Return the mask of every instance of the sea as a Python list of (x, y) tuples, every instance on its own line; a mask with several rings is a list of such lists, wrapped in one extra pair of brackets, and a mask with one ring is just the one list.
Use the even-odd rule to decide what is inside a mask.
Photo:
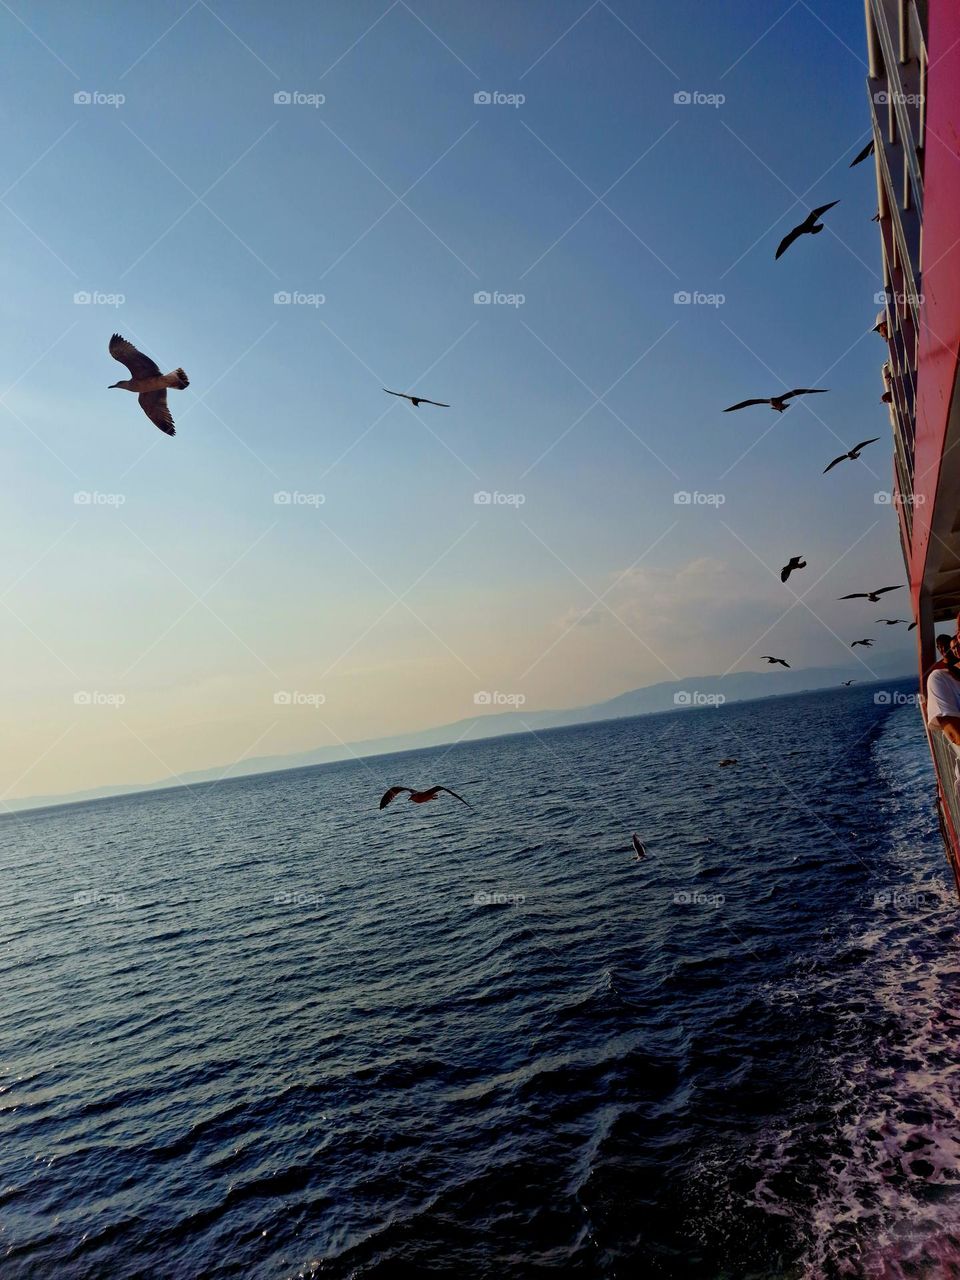
[[(960, 960), (957, 896), (938, 833), (933, 775), (911, 684), (843, 689), (578, 726), (7, 815), (0, 819), (0, 1278), (129, 1278), (570, 1277), (770, 1278), (960, 1276)], [(377, 806), (384, 788), (448, 784), (474, 806), (443, 796), (433, 804)], [(647, 844), (646, 860), (633, 859), (632, 831)]]

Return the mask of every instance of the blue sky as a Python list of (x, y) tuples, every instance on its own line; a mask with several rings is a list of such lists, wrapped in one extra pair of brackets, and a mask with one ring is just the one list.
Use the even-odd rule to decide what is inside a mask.
[[(672, 676), (760, 667), (758, 653), (783, 653), (797, 666), (851, 662), (849, 640), (876, 634), (873, 670), (911, 649), (903, 628), (874, 628), (877, 616), (907, 616), (906, 591), (887, 609), (835, 601), (846, 591), (904, 581), (893, 511), (873, 500), (892, 483), (873, 294), (882, 287), (872, 164), (846, 168), (868, 136), (862, 12), (818, 0), (747, 5), (694, 3), (290, 3), (24, 4), (0, 11), (7, 62), (0, 101), (4, 118), (3, 419), (6, 671), (1, 689), (12, 746), (0, 763), (0, 791), (11, 797), (154, 779), (237, 759), (425, 727), (471, 714), (476, 690), (521, 691), (531, 707), (574, 705)], [(192, 382), (171, 397), (177, 438), (157, 434), (128, 394), (105, 389), (123, 373), (105, 350), (114, 328)], [(763, 407), (723, 416), (725, 404), (799, 385), (832, 388), (777, 419)], [(778, 239), (814, 205), (840, 198), (824, 232), (772, 260)], [(797, 552), (809, 558), (800, 605), (770, 572)], [(882, 439), (861, 461), (820, 476), (830, 458), (872, 434)], [(381, 384), (451, 402), (451, 409), (411, 408), (382, 394)], [(322, 692), (325, 702), (277, 708), (275, 693)], [(676, 505), (676, 491), (723, 495), (723, 505)], [(522, 305), (474, 303), (478, 291), (524, 296)], [(674, 303), (678, 291), (724, 296), (721, 305)], [(323, 296), (322, 305), (274, 304), (279, 292)], [(523, 503), (475, 504), (476, 491), (521, 495)], [(474, 103), (477, 92), (524, 96), (521, 105)], [(323, 502), (276, 504), (275, 493), (323, 494)], [(274, 102), (275, 94), (324, 95), (323, 105)], [(723, 97), (722, 104), (675, 102), (677, 92)], [(74, 103), (74, 94), (123, 95), (123, 102)], [(125, 301), (75, 303), (81, 291)]]

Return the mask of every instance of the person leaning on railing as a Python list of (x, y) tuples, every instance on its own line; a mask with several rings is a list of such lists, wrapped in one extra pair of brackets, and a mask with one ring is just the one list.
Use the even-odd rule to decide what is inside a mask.
[(937, 636), (937, 646), (943, 657), (931, 670), (927, 678), (926, 693), (926, 713), (928, 728), (942, 732), (952, 744), (960, 747), (960, 632), (943, 645), (941, 641), (945, 638)]

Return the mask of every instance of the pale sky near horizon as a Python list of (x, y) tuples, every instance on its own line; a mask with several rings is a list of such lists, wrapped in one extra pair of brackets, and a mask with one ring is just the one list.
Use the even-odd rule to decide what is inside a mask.
[[(795, 666), (854, 664), (870, 679), (873, 656), (848, 644), (872, 634), (877, 659), (913, 653), (905, 628), (875, 626), (877, 617), (910, 617), (906, 589), (877, 606), (836, 600), (846, 592), (905, 581), (893, 509), (874, 500), (891, 487), (891, 441), (880, 376), (884, 345), (872, 332), (881, 280), (873, 162), (846, 168), (868, 137), (862, 8), (814, 0), (708, 5), (693, 0), (529, 3), (354, 0), (323, 4), (161, 0), (151, 5), (12, 2), (0, 9), (5, 65), (0, 101), (7, 145), (0, 203), (7, 249), (2, 293), (3, 629), (1, 796), (6, 799), (155, 780), (236, 760), (415, 730), (472, 715), (477, 690), (522, 694), (530, 708), (582, 705), (661, 679), (762, 667), (760, 653), (783, 654)], [(128, 393), (106, 389), (126, 372), (106, 352), (115, 329), (192, 385), (169, 396), (177, 437), (157, 433)], [(831, 387), (778, 417), (763, 407), (724, 416), (724, 405), (796, 386)], [(774, 263), (777, 241), (814, 206), (837, 198), (823, 235), (803, 238)], [(833, 457), (869, 435), (881, 437), (860, 461), (820, 474)], [(380, 389), (415, 390), (452, 407), (414, 409)], [(810, 567), (783, 587), (778, 568), (800, 552)], [(477, 504), (478, 491), (523, 499)], [(677, 504), (676, 492), (723, 498)], [(526, 100), (474, 102), (482, 92)]]

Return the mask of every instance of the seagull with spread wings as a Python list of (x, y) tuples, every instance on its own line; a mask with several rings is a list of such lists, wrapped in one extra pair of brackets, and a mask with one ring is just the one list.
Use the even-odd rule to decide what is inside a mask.
[(442, 402), (437, 402), (427, 398), (394, 391), (385, 388), (381, 388), (388, 394), (407, 399), (415, 407), (419, 407), (421, 403), (433, 405), (439, 407), (450, 407), (450, 405)]
[(392, 786), (385, 792), (380, 801), (379, 807), (382, 811), (399, 795), (405, 792), (409, 794), (409, 798), (412, 803), (419, 804), (434, 800), (440, 792), (446, 792), (468, 807), (473, 808), (464, 798), (445, 786), (437, 785), (426, 790), (418, 791), (405, 786)]
[(851, 593), (837, 599), (844, 600), (862, 598), (866, 599), (873, 603), (879, 602), (880, 596), (888, 592), (902, 588), (902, 586), (898, 585), (881, 588), (870, 592), (865, 592)]
[(870, 140), (858, 154), (849, 165), (848, 168), (852, 168), (858, 165), (874, 152), (874, 141), (872, 137)]
[(761, 655), (761, 658), (767, 661), (768, 665), (778, 664), (786, 668), (790, 668), (790, 664), (781, 658), (768, 655)]
[(800, 556), (792, 556), (787, 564), (781, 569), (780, 573), (781, 581), (786, 583), (793, 571), (807, 567), (807, 561)]
[(892, 619), (884, 618), (880, 618), (875, 621), (889, 626), (901, 623), (906, 624), (908, 620), (896, 618)]
[(877, 441), (881, 438), (871, 438), (853, 446), (849, 451), (835, 458), (824, 470), (823, 475), (845, 460), (857, 460), (861, 455), (861, 451), (868, 445)]
[(790, 398), (802, 395), (826, 393), (829, 389), (798, 388), (778, 396), (774, 396), (767, 398), (751, 398), (727, 407), (723, 412), (731, 412), (755, 405), (767, 405), (780, 414), (790, 407), (786, 402)]
[(161, 431), (170, 436), (175, 436), (175, 427), (167, 402), (167, 388), (184, 389), (189, 385), (189, 380), (183, 369), (179, 368), (170, 373), (162, 374), (157, 364), (120, 335), (114, 332), (109, 343), (109, 352), (114, 359), (126, 366), (132, 377), (111, 385), (108, 389), (124, 389), (137, 394), (140, 406), (146, 415)]
[(793, 228), (781, 241), (774, 257), (778, 260), (794, 242), (803, 234), (817, 234), (825, 228), (818, 220), (825, 213), (840, 201), (833, 201), (825, 205), (818, 207), (811, 211), (802, 223)]
[(847, 680), (842, 683), (842, 687), (849, 687), (856, 683), (855, 680)]
[(866, 638), (868, 639), (860, 639), (851, 643), (850, 648), (859, 646), (870, 647), (875, 643), (872, 639)]

